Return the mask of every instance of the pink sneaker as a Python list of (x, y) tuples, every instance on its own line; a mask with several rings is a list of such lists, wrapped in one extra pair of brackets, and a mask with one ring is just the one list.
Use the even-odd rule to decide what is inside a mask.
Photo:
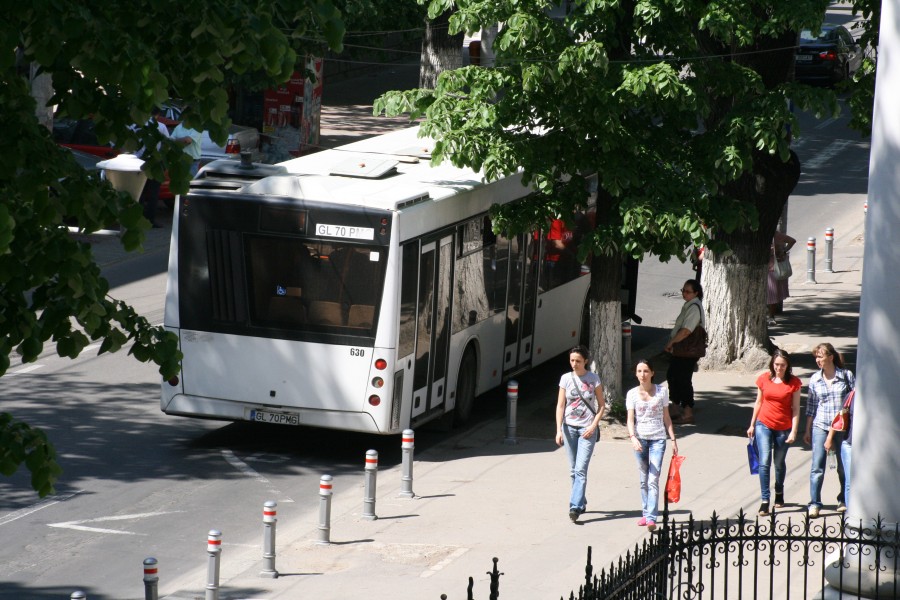
[(645, 517), (642, 517), (637, 523), (638, 526), (646, 526), (648, 523)]
[(656, 530), (656, 525), (655, 521), (651, 520), (646, 520), (646, 524), (648, 531), (652, 532)]

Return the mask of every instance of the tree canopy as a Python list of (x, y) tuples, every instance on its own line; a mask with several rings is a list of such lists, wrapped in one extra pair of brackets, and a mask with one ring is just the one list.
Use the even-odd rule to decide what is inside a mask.
[[(183, 116), (187, 124), (223, 143), (230, 125), (225, 84), (237, 78), (264, 86), (285, 81), (295, 69), (307, 39), (324, 38), (332, 49), (339, 51), (344, 28), (340, 11), (328, 0), (199, 0), (189, 3), (166, 0), (97, 3), (36, 0), (9, 10), (0, 25), (0, 39), (7, 52), (0, 55), (0, 126), (5, 142), (0, 171), (0, 358), (0, 377), (10, 368), (11, 361), (34, 362), (49, 343), (61, 357), (75, 357), (91, 342), (102, 340), (100, 352), (112, 352), (126, 346), (138, 360), (156, 362), (163, 378), (178, 373), (180, 356), (174, 335), (151, 325), (131, 307), (113, 297), (92, 256), (90, 245), (71, 235), (67, 224), (74, 223), (85, 234), (113, 225), (122, 227), (121, 243), (129, 250), (138, 249), (149, 226), (138, 203), (104, 183), (89, 178), (67, 151), (57, 146), (40, 120), (31, 87), (36, 75), (51, 76), (57, 115), (74, 118), (92, 117), (99, 139), (126, 150), (155, 146), (162, 141), (155, 127), (131, 127), (147, 123), (152, 108), (170, 98), (182, 98), (192, 106)], [(24, 462), (32, 473), (32, 486), (43, 496), (50, 492), (59, 470), (52, 447), (41, 432), (0, 413), (0, 473), (10, 475)], [(190, 161), (175, 143), (164, 142), (159, 153), (151, 153), (143, 169), (160, 181), (166, 168), (174, 192), (187, 191)]]
[[(599, 181), (596, 225), (592, 235), (584, 237), (582, 253), (594, 252), (591, 296), (594, 303), (618, 303), (619, 281), (615, 267), (626, 256), (639, 258), (647, 253), (684, 260), (687, 245), (700, 245), (762, 267), (776, 222), (800, 169), (790, 150), (790, 136), (799, 130), (792, 106), (833, 115), (838, 103), (830, 90), (815, 89), (793, 82), (793, 62), (800, 29), (820, 27), (828, 0), (707, 2), (699, 0), (576, 0), (556, 6), (541, 0), (430, 0), (433, 10), (453, 4), (452, 29), (472, 31), (502, 23), (493, 45), (497, 61), (493, 68), (471, 67), (443, 73), (435, 88), (386, 94), (376, 105), (376, 110), (425, 118), (421, 131), (438, 141), (432, 159), (483, 170), (489, 179), (520, 169), (538, 192), (529, 201), (495, 210), (496, 225), (522, 232), (583, 207), (588, 193), (582, 176), (595, 173)], [(609, 340), (618, 339), (618, 311), (609, 311), (599, 332)], [(765, 320), (753, 319), (757, 341), (765, 338)], [(618, 346), (595, 347), (593, 354), (615, 356)]]

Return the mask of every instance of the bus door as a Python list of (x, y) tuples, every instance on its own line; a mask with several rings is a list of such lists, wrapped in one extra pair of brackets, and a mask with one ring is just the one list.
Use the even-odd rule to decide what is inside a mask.
[(510, 240), (510, 256), (509, 283), (507, 295), (507, 322), (504, 353), (504, 374), (509, 375), (530, 363), (532, 355), (538, 273), (537, 274), (539, 245), (530, 234), (520, 234)]
[(450, 333), (450, 321), (453, 263), (453, 237), (452, 235), (422, 244), (419, 259), (419, 278), (416, 325), (415, 360), (413, 379), (413, 403), (410, 415), (414, 418), (444, 404), (446, 396), (447, 367)]

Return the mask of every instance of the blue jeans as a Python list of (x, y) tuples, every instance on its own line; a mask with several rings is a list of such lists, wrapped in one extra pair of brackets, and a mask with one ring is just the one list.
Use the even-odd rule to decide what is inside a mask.
[(666, 439), (659, 439), (651, 440), (639, 439), (642, 450), (633, 452), (638, 463), (640, 478), (640, 487), (642, 503), (642, 516), (648, 520), (658, 521), (659, 480), (666, 444)]
[[(811, 433), (812, 457), (810, 479), (810, 505), (822, 506), (821, 494), (826, 466), (827, 453), (824, 447), (824, 443), (827, 437), (827, 431), (814, 426)], [(845, 502), (845, 474), (841, 457), (841, 450), (843, 434), (837, 432), (833, 437), (832, 447), (836, 453), (837, 463), (837, 469), (840, 487), (837, 499), (838, 503)]]
[(586, 495), (587, 471), (596, 441), (599, 437), (599, 428), (591, 439), (586, 439), (582, 437), (587, 427), (577, 427), (563, 424), (562, 429), (564, 443), (567, 453), (571, 470), (572, 487), (569, 505), (569, 510), (573, 509), (583, 513), (586, 509)]
[(759, 457), (759, 476), (762, 502), (767, 504), (770, 499), (770, 472), (773, 462), (775, 473), (775, 494), (783, 494), (786, 471), (786, 457), (789, 446), (786, 441), (791, 430), (773, 430), (764, 425), (761, 421), (757, 421), (755, 427), (755, 441)]
[(851, 463), (851, 444), (847, 442), (842, 442), (840, 448), (839, 456), (843, 465), (844, 481), (843, 491), (845, 504), (849, 507), (850, 493)]

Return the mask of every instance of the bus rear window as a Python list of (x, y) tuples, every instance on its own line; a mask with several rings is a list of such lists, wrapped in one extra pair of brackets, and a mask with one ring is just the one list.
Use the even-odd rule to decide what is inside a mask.
[(312, 331), (373, 336), (386, 264), (385, 248), (360, 246), (338, 242), (262, 236), (246, 236), (245, 251), (250, 320), (252, 325)]

